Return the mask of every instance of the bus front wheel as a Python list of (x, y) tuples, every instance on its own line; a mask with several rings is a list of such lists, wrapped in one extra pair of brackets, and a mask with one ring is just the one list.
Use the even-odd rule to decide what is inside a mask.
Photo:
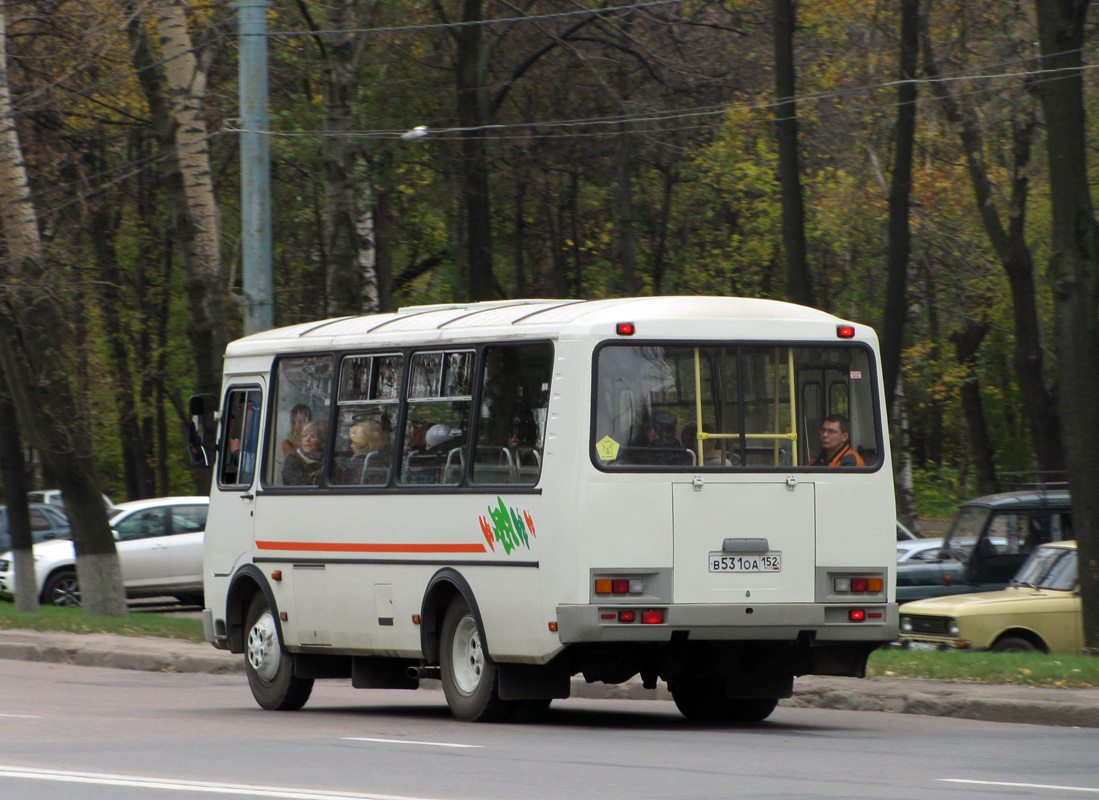
[(275, 621), (264, 595), (259, 593), (251, 601), (246, 618), (245, 669), (252, 693), (259, 706), (269, 710), (297, 710), (304, 706), (311, 693), (314, 681), (293, 675), (293, 656), (282, 648)]
[(443, 622), (440, 652), (441, 679), (445, 697), (453, 716), (464, 721), (500, 721), (508, 717), (513, 710), (513, 704), (501, 699), (498, 692), (498, 673), (485, 652), (477, 621), (465, 600), (457, 596), (448, 606)]

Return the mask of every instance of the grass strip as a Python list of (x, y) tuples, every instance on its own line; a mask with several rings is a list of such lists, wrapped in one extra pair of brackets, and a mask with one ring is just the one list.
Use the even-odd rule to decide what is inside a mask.
[(1062, 688), (1079, 688), (1099, 686), (1099, 658), (1084, 656), (978, 652), (961, 652), (915, 651), (892, 648), (875, 651), (871, 656), (868, 665), (868, 677), (930, 679)]
[(39, 610), (31, 613), (17, 612), (13, 603), (0, 600), (0, 629), (13, 629), (66, 632), (82, 634), (108, 633), (130, 636), (151, 636), (205, 642), (201, 620), (161, 614), (140, 612), (131, 613), (124, 617), (90, 616), (79, 609), (50, 606), (41, 606)]

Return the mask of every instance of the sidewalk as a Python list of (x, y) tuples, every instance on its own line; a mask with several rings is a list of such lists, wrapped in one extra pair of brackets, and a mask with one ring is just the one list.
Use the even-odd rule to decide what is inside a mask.
[[(1056, 726), (1099, 727), (1099, 688), (1075, 689), (1040, 688), (960, 682), (876, 678), (860, 679), (809, 676), (796, 679), (794, 696), (780, 702), (780, 706), (901, 713)], [(0, 630), (0, 658), (162, 672), (243, 673), (243, 655), (220, 651), (207, 644), (174, 639), (98, 634), (47, 633), (22, 630)], [(588, 698), (671, 699), (663, 683), (656, 690), (646, 690), (637, 679), (618, 685), (588, 684), (581, 678), (573, 678), (572, 696)]]

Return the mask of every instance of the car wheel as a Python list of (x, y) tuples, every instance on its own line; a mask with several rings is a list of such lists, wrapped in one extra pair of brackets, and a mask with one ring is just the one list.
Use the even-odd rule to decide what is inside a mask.
[(441, 680), (446, 700), (453, 716), (464, 721), (502, 721), (514, 711), (514, 704), (501, 699), (498, 694), (497, 669), (491, 663), (485, 652), (477, 621), (464, 598), (456, 597), (450, 604), (444, 617), (440, 653)]
[(259, 593), (253, 598), (247, 614), (245, 652), (245, 670), (252, 693), (258, 704), (267, 710), (297, 710), (304, 706), (310, 695), (314, 684), (313, 679), (304, 679), (293, 675), (293, 656), (281, 646), (274, 617), (263, 594)]
[(64, 569), (53, 573), (47, 580), (43, 590), (42, 599), (42, 604), (66, 607), (79, 607), (81, 603), (81, 595), (75, 570), (69, 569)]
[(998, 640), (991, 646), (990, 650), (994, 652), (1027, 653), (1043, 652), (1043, 650), (1027, 640), (1020, 637), (1008, 636)]

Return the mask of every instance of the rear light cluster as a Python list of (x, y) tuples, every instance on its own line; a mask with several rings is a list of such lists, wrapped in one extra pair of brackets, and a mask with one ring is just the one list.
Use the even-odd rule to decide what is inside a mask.
[(600, 612), (601, 620), (609, 622), (615, 621), (627, 624), (640, 622), (642, 624), (663, 624), (665, 620), (665, 609), (621, 609), (617, 610), (604, 610)]
[(633, 594), (635, 595), (644, 594), (645, 588), (645, 583), (643, 579), (614, 578), (597, 578), (595, 581), (595, 595), (624, 594)]
[[(594, 595), (601, 598), (619, 598), (626, 600), (646, 594), (646, 582), (644, 578), (621, 577), (596, 577), (594, 581)], [(625, 624), (661, 624), (665, 622), (666, 609), (660, 608), (653, 609), (637, 608), (604, 608), (600, 610), (600, 619), (605, 622), (615, 622)]]
[(835, 577), (833, 583), (833, 591), (837, 594), (881, 594), (884, 590), (884, 579), (880, 577)]

